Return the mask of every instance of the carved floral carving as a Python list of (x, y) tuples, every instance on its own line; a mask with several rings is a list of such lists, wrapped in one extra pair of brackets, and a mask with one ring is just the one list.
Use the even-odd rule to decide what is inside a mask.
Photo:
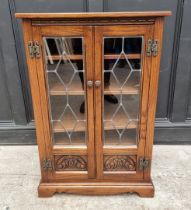
[(55, 166), (56, 170), (61, 170), (59, 171), (66, 170), (83, 170), (81, 171), (87, 170), (87, 159), (86, 161), (85, 157), (73, 155), (57, 155), (59, 156), (55, 156)]
[(104, 170), (109, 171), (122, 170), (129, 171), (135, 171), (136, 169), (136, 156), (128, 156), (122, 155), (119, 155), (115, 156), (105, 156), (104, 161)]

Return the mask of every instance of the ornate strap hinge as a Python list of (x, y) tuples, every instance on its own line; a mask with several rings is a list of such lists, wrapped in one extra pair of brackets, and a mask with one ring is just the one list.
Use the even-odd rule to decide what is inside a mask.
[(28, 44), (29, 53), (31, 58), (37, 57), (35, 58), (40, 58), (40, 44), (36, 41), (29, 41)]
[(153, 55), (155, 58), (158, 54), (159, 42), (158, 40), (153, 40), (149, 39), (147, 42), (147, 46), (146, 53), (148, 57), (149, 55), (149, 57)]
[(139, 170), (141, 170), (141, 171), (146, 169), (150, 167), (150, 160), (144, 157), (140, 157), (139, 162)]
[(47, 171), (48, 170), (53, 170), (53, 165), (51, 160), (49, 159), (44, 159), (42, 162), (42, 166), (43, 170)]

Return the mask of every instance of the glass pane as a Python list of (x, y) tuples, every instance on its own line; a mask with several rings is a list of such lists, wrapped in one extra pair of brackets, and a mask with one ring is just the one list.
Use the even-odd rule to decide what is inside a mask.
[(104, 81), (104, 92), (103, 103), (104, 107), (103, 112), (103, 125), (104, 130), (103, 134), (104, 140), (104, 145), (133, 145), (137, 144), (138, 129), (139, 107), (140, 90), (141, 72), (141, 54), (143, 38), (141, 37), (109, 37), (103, 39), (104, 45), (104, 67), (103, 71)]
[(79, 37), (43, 37), (44, 45), (44, 49), (46, 69), (49, 99), (50, 107), (50, 111), (52, 130), (52, 136), (54, 144), (69, 145), (85, 145), (86, 143), (86, 97), (84, 89), (84, 61), (83, 42), (83, 38)]

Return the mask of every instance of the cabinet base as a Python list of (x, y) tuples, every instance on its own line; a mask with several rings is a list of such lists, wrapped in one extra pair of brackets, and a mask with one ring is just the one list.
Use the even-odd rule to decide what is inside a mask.
[(38, 188), (38, 196), (41, 197), (49, 197), (53, 196), (54, 193), (63, 193), (61, 192), (68, 193), (78, 194), (89, 195), (111, 195), (125, 193), (136, 193), (141, 197), (154, 197), (154, 187), (152, 182), (142, 183), (114, 183), (108, 182), (100, 183), (96, 182), (90, 183), (40, 183), (39, 187)]

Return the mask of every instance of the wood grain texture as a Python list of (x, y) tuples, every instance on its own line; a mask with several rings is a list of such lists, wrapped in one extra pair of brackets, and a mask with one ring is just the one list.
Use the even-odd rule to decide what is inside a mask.
[[(35, 60), (30, 58), (28, 51), (28, 42), (32, 40), (33, 40), (33, 35), (32, 31), (31, 22), (30, 20), (24, 20), (22, 24), (23, 24), (24, 36), (24, 43), (26, 54), (26, 56), (28, 67), (30, 84), (33, 102), (34, 115), (36, 124), (36, 131), (38, 147), (39, 151), (40, 163), (40, 165), (45, 157), (46, 159), (47, 153), (47, 146), (44, 133), (45, 129), (43, 125), (42, 110), (41, 100), (39, 88), (39, 82), (37, 74), (36, 64)], [(47, 173), (41, 168), (41, 173), (43, 182), (44, 181), (48, 180)]]
[(100, 31), (98, 27), (95, 27), (94, 32), (94, 47), (95, 51), (94, 58), (94, 63), (95, 67), (94, 76), (95, 80), (100, 81), (101, 81), (101, 83), (100, 87), (94, 89), (94, 97), (95, 117), (95, 135), (96, 155), (96, 165), (98, 166), (96, 171), (97, 173), (97, 179), (102, 179), (103, 177), (103, 151), (102, 153), (103, 148), (102, 131), (103, 133), (102, 127), (103, 129), (102, 120), (102, 113), (103, 107), (102, 103), (103, 91), (104, 88), (103, 87), (102, 68), (102, 40), (103, 34), (101, 29)]
[(104, 156), (104, 171), (135, 171), (136, 169), (136, 156), (124, 155), (106, 155), (108, 156)]
[(87, 171), (87, 158), (86, 156), (72, 155), (55, 155), (54, 158), (55, 170), (60, 171), (68, 170), (69, 171), (76, 171), (74, 170), (81, 171)]
[[(63, 192), (83, 194), (99, 195), (116, 194), (130, 192), (135, 192), (144, 197), (152, 197), (154, 194), (154, 189), (150, 175), (150, 167), (142, 171), (138, 168), (140, 156), (152, 160), (152, 150), (154, 130), (154, 121), (156, 106), (158, 82), (160, 58), (162, 39), (162, 33), (164, 17), (170, 15), (170, 12), (124, 12), (120, 13), (88, 13), (72, 14), (68, 13), (46, 14), (30, 13), (32, 14), (17, 14), (16, 17), (21, 18), (25, 18), (23, 22), (25, 43), (32, 40), (38, 41), (41, 46), (43, 46), (42, 36), (67, 37), (84, 37), (85, 43), (84, 47), (85, 55), (84, 59), (85, 63), (84, 91), (76, 87), (76, 94), (86, 94), (87, 132), (87, 145), (81, 145), (69, 146), (64, 145), (62, 140), (59, 140), (57, 146), (52, 143), (52, 131), (61, 132), (57, 127), (52, 130), (50, 122), (49, 104), (44, 63), (43, 57), (45, 56), (41, 48), (42, 54), (41, 59), (32, 59), (27, 55), (35, 116), (40, 157), (41, 162), (45, 158), (52, 160), (54, 170), (45, 172), (41, 166), (42, 176), (42, 183), (40, 183), (38, 191), (40, 197), (47, 197), (52, 195), (57, 192)], [(103, 94), (110, 94), (110, 90), (104, 90), (103, 67), (103, 37), (107, 36), (140, 36), (144, 37), (144, 43), (142, 46), (142, 54), (129, 55), (129, 58), (136, 59), (141, 59), (142, 68), (140, 90), (140, 101), (138, 131), (138, 141), (137, 143), (128, 139), (129, 145), (103, 145)], [(149, 57), (145, 54), (148, 39), (157, 39), (159, 42), (159, 52), (157, 57)], [(95, 82), (97, 80), (101, 81), (101, 85), (88, 87), (85, 85), (88, 80)], [(138, 89), (128, 89), (124, 94), (138, 94)], [(35, 21), (45, 20), (46, 24), (37, 24), (31, 25), (32, 18)], [(116, 59), (115, 55), (109, 54), (104, 57), (107, 59)], [(70, 24), (72, 20), (72, 25), (57, 25), (63, 21)], [(76, 55), (70, 58), (76, 60), (81, 59), (81, 56)], [(119, 119), (116, 126), (123, 127), (122, 123)], [(134, 129), (137, 125), (132, 124), (130, 129)], [(131, 18), (131, 23), (129, 26), (128, 18)], [(105, 26), (102, 20), (106, 20), (107, 24)], [(150, 16), (152, 20), (148, 25), (149, 19)], [(55, 91), (49, 93), (54, 95)], [(54, 60), (58, 59), (55, 55)], [(112, 18), (113, 22), (108, 20)]]
[(102, 182), (104, 183), (67, 183), (63, 184), (59, 183), (40, 183), (39, 187), (38, 188), (38, 193), (39, 197), (49, 197), (53, 196), (54, 193), (59, 193), (63, 192), (70, 193), (86, 195), (112, 195), (124, 193), (137, 193), (139, 196), (144, 197), (153, 197), (154, 195), (154, 187), (152, 183), (153, 182), (141, 183), (106, 183)]
[[(52, 130), (50, 122), (51, 122), (51, 117), (49, 111), (50, 110), (49, 103), (48, 89), (47, 85), (45, 68), (44, 59), (44, 52), (42, 48), (42, 55), (39, 59), (35, 59), (36, 61), (36, 66), (38, 66), (38, 74), (37, 72), (39, 83), (41, 83), (39, 89), (41, 96), (41, 101), (43, 109), (42, 110), (41, 115), (43, 119), (44, 128), (46, 145), (47, 150), (46, 155), (47, 159), (53, 160), (53, 154), (54, 144), (52, 136)], [(92, 44), (91, 37), (91, 27), (83, 27), (79, 26), (67, 27), (53, 27), (47, 28), (49, 27), (42, 28), (35, 26), (33, 26), (34, 39), (37, 40), (40, 45), (43, 46), (43, 42), (42, 37), (45, 33), (48, 37), (48, 35), (58, 33), (60, 33), (56, 36), (66, 36), (70, 33), (70, 36), (80, 36), (85, 38), (85, 42), (89, 40)], [(91, 135), (93, 134), (93, 129), (89, 129), (92, 130), (90, 137), (92, 138), (90, 139), (88, 134), (87, 136), (89, 138), (87, 139), (88, 145), (86, 152), (88, 149), (88, 168), (89, 174), (90, 178), (95, 176), (94, 168), (95, 164), (91, 162), (94, 160), (94, 155), (92, 155), (95, 147), (91, 146), (91, 141), (94, 141), (94, 139)], [(82, 172), (78, 173), (71, 171), (67, 173), (63, 172), (64, 173), (55, 173), (49, 170), (48, 175), (49, 179), (52, 179), (53, 177), (65, 178), (71, 177), (82, 179), (87, 178), (87, 174), (84, 175)], [(85, 49), (87, 57), (91, 58), (92, 49), (91, 45), (87, 44), (87, 48)], [(86, 65), (86, 74), (85, 79), (91, 72), (91, 68)], [(88, 102), (88, 107), (91, 107), (92, 99), (88, 99), (88, 95), (86, 101), (90, 100), (90, 106)], [(87, 118), (91, 117), (91, 111)], [(90, 122), (90, 125), (93, 126), (93, 122)], [(64, 154), (65, 150), (63, 148), (62, 153)], [(93, 107), (86, 109), (93, 109)], [(59, 147), (59, 152), (61, 149)], [(90, 118), (92, 120), (94, 118)], [(89, 65), (90, 66), (91, 62)], [(86, 90), (86, 85), (85, 88)]]
[(127, 17), (125, 18), (131, 17), (135, 18), (136, 17), (155, 17), (170, 16), (172, 12), (168, 11), (146, 11), (144, 12), (99, 12), (81, 13), (17, 13), (15, 14), (16, 18), (36, 19), (55, 19), (59, 18), (64, 19), (73, 18), (77, 19), (82, 18), (86, 19), (95, 18), (122, 18)]
[[(146, 140), (145, 155), (148, 159), (152, 160), (152, 152), (154, 137), (154, 127), (156, 108), (157, 99), (158, 85), (160, 66), (160, 60), (162, 45), (163, 26), (164, 22), (164, 18), (158, 18), (156, 21), (154, 28), (153, 37), (159, 41), (158, 57), (152, 57), (152, 61), (150, 63), (151, 67), (150, 80), (149, 94), (149, 98), (147, 102), (148, 110), (147, 129), (146, 136)], [(149, 180), (151, 175), (151, 167), (147, 168), (144, 173), (144, 178)]]
[(61, 26), (53, 25), (52, 26), (48, 25), (50, 26), (45, 26), (41, 27), (41, 35), (43, 36), (52, 37), (50, 36), (57, 37), (55, 36), (61, 37), (59, 36), (63, 37), (67, 36), (65, 37), (79, 36), (79, 37), (83, 35), (84, 30), (85, 26), (79, 26), (81, 25), (73, 26), (63, 26), (65, 27)]
[[(40, 52), (41, 50), (41, 57), (38, 59), (34, 59), (36, 63), (37, 72), (36, 72), (38, 79), (39, 86), (38, 89), (40, 93), (40, 100), (39, 98), (41, 105), (41, 116), (43, 120), (42, 122), (44, 133), (45, 139), (44, 137), (44, 142), (40, 143), (41, 144), (45, 144), (46, 146), (46, 156), (43, 158), (46, 159), (53, 160), (52, 146), (53, 142), (52, 143), (51, 128), (50, 124), (49, 105), (48, 97), (47, 88), (48, 90), (47, 86), (45, 74), (45, 66), (43, 58), (43, 51), (44, 53), (42, 46), (43, 46), (43, 42), (41, 36), (41, 32), (39, 27), (32, 27), (33, 39), (39, 43), (41, 47)], [(48, 178), (52, 178), (53, 177), (53, 173), (51, 170), (47, 170), (47, 174)]]
[(95, 178), (95, 172), (96, 168), (95, 161), (95, 150), (94, 127), (94, 120), (95, 116), (94, 109), (94, 91), (93, 87), (89, 87), (86, 85), (87, 83), (86, 81), (94, 81), (94, 74), (93, 59), (94, 61), (93, 54), (94, 47), (93, 45), (93, 41), (92, 26), (86, 26), (88, 27), (84, 27), (85, 51), (85, 59), (86, 73), (85, 87), (87, 94), (86, 98), (87, 108), (87, 123), (88, 137), (87, 148), (88, 146), (87, 152), (88, 150), (88, 177), (91, 178)]
[[(140, 59), (141, 57), (141, 55), (139, 54), (130, 54), (126, 55), (126, 57), (124, 55), (114, 54), (106, 54), (108, 55), (104, 55), (104, 59), (117, 59), (120, 55), (120, 59), (126, 59), (127, 56), (128, 59)], [(67, 57), (63, 56), (62, 55), (62, 60), (69, 60), (67, 59), (74, 60), (82, 60), (83, 58), (83, 56), (81, 55), (77, 55), (73, 54), (75, 55), (70, 54), (72, 55), (67, 55)], [(61, 56), (59, 55), (52, 55), (50, 56), (46, 56), (47, 59), (51, 59), (50, 58), (53, 60), (60, 60)]]
[[(112, 173), (108, 174), (103, 172), (104, 170), (102, 165), (103, 161), (103, 155), (106, 148), (107, 154), (109, 154), (111, 149), (111, 154), (117, 154), (122, 152), (125, 154), (129, 154), (131, 147), (123, 147), (123, 149), (116, 147), (118, 146), (112, 145), (110, 148), (106, 146), (103, 147), (103, 129), (102, 131), (103, 126), (102, 122), (103, 114), (99, 111), (104, 109), (102, 102), (103, 92), (103, 88), (102, 66), (103, 50), (102, 49), (103, 45), (102, 44), (103, 37), (116, 36), (120, 37), (125, 36), (143, 36), (146, 41), (150, 38), (153, 38), (153, 27), (149, 25), (143, 26), (128, 26), (128, 27), (121, 25), (116, 26), (99, 26), (95, 27), (96, 32), (95, 33), (95, 75), (95, 80), (101, 80), (102, 84), (99, 88), (95, 89), (96, 118), (95, 126), (96, 130), (96, 145), (97, 163), (100, 167), (97, 170), (97, 174), (99, 174), (100, 179), (104, 177), (104, 179), (109, 178), (115, 178), (120, 174)], [(145, 52), (147, 46), (147, 42), (145, 41), (142, 50), (143, 54), (141, 56), (142, 69), (141, 74), (140, 102), (139, 111), (140, 115), (139, 124), (138, 139), (136, 151), (137, 157), (137, 164), (138, 166), (139, 157), (144, 157), (145, 149), (146, 136), (147, 116), (148, 111), (147, 106), (149, 87), (150, 74), (151, 66), (149, 65), (151, 58), (147, 56)], [(143, 177), (143, 171), (137, 170), (133, 176), (138, 178)], [(129, 178), (132, 175), (124, 173), (123, 177)]]
[(74, 180), (78, 180), (82, 182), (84, 182), (84, 181), (89, 179), (88, 172), (88, 171), (75, 170), (63, 171), (55, 171), (54, 169), (54, 178), (51, 180), (55, 180), (52, 182), (56, 182), (61, 183), (64, 181), (62, 180), (68, 180), (68, 182), (70, 182)]
[(80, 147), (78, 144), (78, 147), (74, 146), (64, 145), (54, 145), (53, 148), (53, 154), (60, 154), (60, 155), (64, 154), (83, 155), (87, 155), (87, 146), (83, 145), (85, 146), (81, 145)]

